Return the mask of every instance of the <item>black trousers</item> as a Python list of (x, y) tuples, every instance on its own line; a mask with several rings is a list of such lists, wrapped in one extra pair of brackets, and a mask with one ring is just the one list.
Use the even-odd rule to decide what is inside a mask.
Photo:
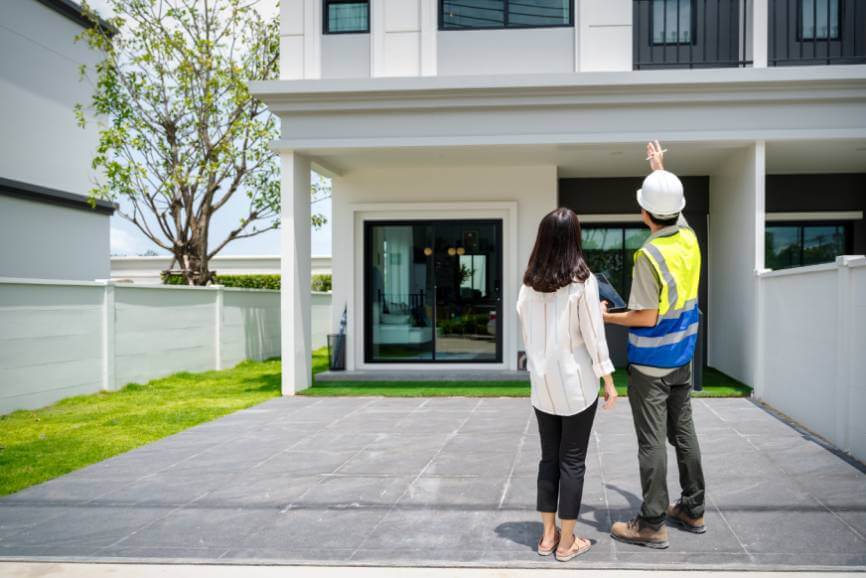
[(557, 504), (560, 519), (574, 520), (578, 518), (582, 497), (587, 450), (598, 401), (597, 399), (593, 404), (577, 414), (569, 416), (552, 415), (534, 408), (538, 423), (541, 445), (541, 458), (539, 465), (537, 484), (537, 510), (541, 512), (557, 512)]

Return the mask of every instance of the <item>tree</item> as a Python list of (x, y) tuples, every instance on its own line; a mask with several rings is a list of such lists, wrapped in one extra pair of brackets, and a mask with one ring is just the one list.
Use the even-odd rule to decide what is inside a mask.
[[(257, 235), (279, 226), (279, 165), (268, 144), (278, 137), (277, 119), (248, 92), (248, 81), (278, 78), (279, 30), (277, 20), (263, 20), (250, 0), (108, 0), (115, 15), (107, 21), (119, 32), (113, 34), (109, 27), (97, 26), (97, 14), (84, 2), (83, 11), (96, 24), (79, 35), (92, 48), (106, 55), (95, 67), (95, 88), (88, 112), (104, 120), (92, 165), (100, 174), (99, 183), (91, 190), (92, 197), (126, 201), (118, 211), (157, 246), (173, 255), (188, 285), (205, 285), (213, 278), (208, 261), (232, 241)], [(211, 219), (234, 197), (248, 196), (248, 211), (225, 237), (210, 244)], [(86, 122), (85, 105), (75, 107), (79, 125)], [(314, 224), (321, 225), (323, 216), (315, 215)], [(82, 66), (81, 77), (91, 72)]]

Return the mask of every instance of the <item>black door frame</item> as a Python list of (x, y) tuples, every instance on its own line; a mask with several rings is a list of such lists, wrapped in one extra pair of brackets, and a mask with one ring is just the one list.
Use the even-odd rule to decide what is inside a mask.
[[(436, 365), (453, 364), (501, 364), (503, 360), (503, 301), (502, 297), (504, 283), (503, 218), (484, 218), (450, 219), (365, 219), (363, 225), (363, 251), (364, 255), (363, 266), (364, 325), (362, 329), (364, 350), (363, 357), (365, 364), (432, 364)], [(436, 359), (436, 305), (437, 297), (435, 283), (432, 302), (433, 310), (432, 318), (433, 324), (433, 358), (428, 360), (421, 359), (403, 360), (398, 359), (376, 360), (372, 358), (372, 328), (371, 324), (373, 300), (370, 273), (372, 266), (371, 236), (373, 226), (392, 226), (427, 224), (434, 226), (433, 245), (433, 256), (436, 256), (436, 244), (435, 227), (436, 223), (452, 223), (456, 221), (468, 223), (493, 224), (495, 228), (495, 240), (498, 252), (497, 264), (500, 281), (496, 303), (497, 329), (495, 358), (491, 360), (448, 360)], [(435, 281), (435, 261), (433, 271)]]

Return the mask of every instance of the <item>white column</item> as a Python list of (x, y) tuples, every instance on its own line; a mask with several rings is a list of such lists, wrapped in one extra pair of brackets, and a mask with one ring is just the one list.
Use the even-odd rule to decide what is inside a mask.
[(751, 21), (751, 39), (753, 67), (758, 68), (766, 68), (768, 65), (768, 27), (769, 23), (768, 0), (752, 0), (753, 6)]
[(113, 282), (109, 280), (105, 282), (103, 300), (102, 323), (102, 345), (101, 349), (102, 365), (102, 389), (106, 391), (112, 391), (117, 390), (115, 370), (115, 319), (116, 315), (115, 302), (115, 288)]
[(292, 151), (280, 152), (282, 172), (281, 179), (281, 331), (282, 395), (291, 395), (311, 386), (311, 321), (310, 317), (311, 285), (311, 220), (310, 197), (310, 163), (308, 159)]
[(758, 276), (764, 265), (764, 215), (765, 143), (758, 141), (728, 155), (710, 176), (710, 205), (708, 247), (709, 306), (708, 325), (709, 347), (708, 356), (709, 364), (756, 388), (760, 388), (761, 366), (760, 284), (761, 280)]

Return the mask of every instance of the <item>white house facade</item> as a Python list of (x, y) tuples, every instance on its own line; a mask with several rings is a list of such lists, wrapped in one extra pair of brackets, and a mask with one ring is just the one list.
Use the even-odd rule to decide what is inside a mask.
[(97, 124), (91, 121), (84, 130), (78, 126), (74, 111), (76, 104), (89, 104), (93, 87), (89, 80), (80, 78), (79, 66), (93, 67), (101, 56), (75, 37), (89, 24), (78, 5), (68, 0), (20, 0), (0, 3), (0, 114), (2, 130), (2, 153), (0, 157), (0, 277), (69, 279), (80, 280), (107, 279), (110, 274), (110, 217), (114, 210), (113, 204), (103, 201), (90, 205), (87, 196), (93, 185), (91, 163), (98, 141)]
[[(281, 5), (281, 80), (253, 83), (252, 91), (282, 118), (282, 136), (275, 145), (282, 157), (283, 391), (287, 395), (310, 386), (309, 255), (309, 173), (312, 168), (333, 178), (333, 331), (346, 307), (346, 372), (430, 369), (460, 371), (516, 371), (521, 345), (514, 304), (540, 218), (558, 206), (570, 206), (582, 217), (585, 250), (594, 269), (607, 271), (622, 291), (628, 291), (631, 255), (645, 237), (633, 193), (648, 170), (643, 156), (645, 141), (658, 138), (669, 148), (665, 165), (684, 179), (688, 204), (684, 213), (700, 237), (705, 265), (700, 301), (705, 317), (705, 358), (707, 363), (755, 387), (758, 397), (780, 391), (775, 369), (782, 360), (765, 361), (765, 352), (785, 350), (778, 317), (793, 315), (764, 301), (796, 294), (800, 274), (827, 270), (828, 319), (854, 318), (848, 335), (829, 322), (834, 341), (863, 339), (866, 307), (845, 308), (850, 291), (866, 290), (866, 269), (858, 258), (866, 246), (866, 3), (830, 0), (285, 0)], [(849, 408), (866, 408), (866, 394), (850, 359), (827, 361), (816, 358), (795, 361), (812, 364), (811, 375), (824, 374), (846, 401), (814, 428), (846, 448), (857, 446), (866, 456), (866, 432)], [(610, 342), (619, 363), (623, 363), (623, 335), (611, 329)], [(773, 403), (796, 417), (807, 401), (802, 401)]]

